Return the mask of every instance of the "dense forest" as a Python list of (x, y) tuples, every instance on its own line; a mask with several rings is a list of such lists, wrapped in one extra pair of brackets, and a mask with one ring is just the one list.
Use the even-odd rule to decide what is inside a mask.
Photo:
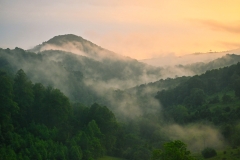
[(106, 107), (95, 104), (91, 105), (91, 107), (86, 107), (81, 104), (71, 104), (69, 100), (60, 90), (44, 86), (40, 83), (33, 84), (27, 77), (23, 70), (19, 70), (13, 78), (5, 72), (1, 71), (0, 75), (1, 95), (0, 93), (1, 115), (1, 131), (1, 147), (0, 151), (1, 159), (86, 159), (91, 159), (103, 156), (105, 154), (113, 154), (117, 152), (116, 149), (120, 142), (124, 144), (124, 139), (120, 140), (119, 130), (121, 130), (120, 124), (118, 124), (113, 113)]
[(239, 128), (240, 108), (240, 63), (236, 63), (238, 64), (232, 66), (214, 70), (208, 71), (202, 75), (197, 75), (192, 77), (185, 82), (172, 89), (167, 90), (163, 90), (157, 93), (156, 98), (162, 103), (164, 108), (163, 112), (165, 119), (169, 119), (169, 121), (173, 121), (181, 124), (197, 122), (198, 121), (205, 121), (213, 124), (221, 128), (222, 134), (229, 144), (233, 146), (240, 146), (240, 137), (238, 136), (240, 132)]
[[(173, 159), (186, 160), (216, 157), (219, 152), (229, 147), (237, 150), (230, 155), (240, 159), (240, 122), (240, 63), (217, 69), (211, 69), (200, 75), (161, 79), (153, 82), (140, 84), (137, 83), (135, 87), (125, 88), (117, 88), (111, 85), (105, 86), (109, 83), (129, 83), (135, 81), (142, 82), (142, 76), (150, 76), (160, 72), (159, 68), (153, 68), (130, 60), (118, 62), (115, 67), (108, 68), (116, 63), (110, 61), (98, 61), (85, 57), (62, 51), (44, 51), (37, 54), (25, 51), (19, 48), (12, 49), (0, 49), (0, 109), (0, 150), (1, 160), (36, 159), (41, 160), (46, 159), (85, 160), (98, 159), (105, 156), (117, 157), (128, 160), (146, 160)], [(205, 68), (211, 68), (211, 62), (207, 65), (203, 65), (199, 72), (203, 72)], [(226, 152), (221, 158), (228, 158)], [(133, 80), (129, 81), (133, 72)], [(226, 55), (233, 58), (235, 55)], [(91, 84), (86, 82), (94, 80)], [(127, 72), (121, 72), (124, 68)], [(116, 79), (122, 80), (122, 82), (116, 81)]]

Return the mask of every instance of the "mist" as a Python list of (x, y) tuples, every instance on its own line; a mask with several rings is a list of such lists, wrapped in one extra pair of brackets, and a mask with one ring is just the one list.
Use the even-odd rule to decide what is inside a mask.
[(228, 54), (233, 54), (240, 55), (240, 49), (236, 49), (234, 50), (225, 51), (219, 52), (211, 51), (207, 53), (195, 53), (182, 56), (178, 56), (174, 53), (171, 53), (165, 54), (161, 56), (150, 59), (141, 60), (141, 62), (143, 62), (150, 65), (161, 67), (171, 66), (182, 65), (187, 65), (200, 62), (207, 63)]
[(170, 139), (175, 140), (181, 140), (187, 144), (189, 149), (194, 152), (201, 152), (204, 148), (209, 147), (217, 149), (222, 149), (226, 144), (223, 137), (218, 129), (215, 127), (207, 124), (195, 123), (196, 124), (183, 125), (175, 124), (169, 125), (164, 127), (164, 133), (168, 135)]
[[(114, 114), (120, 122), (128, 123), (132, 121), (139, 122), (139, 126), (145, 129), (144, 125), (148, 127), (155, 134), (169, 140), (181, 140), (188, 145), (189, 149), (194, 152), (199, 152), (206, 147), (211, 147), (217, 149), (222, 149), (226, 144), (218, 128), (212, 125), (203, 123), (194, 123), (186, 125), (182, 125), (173, 123), (170, 124), (165, 121), (162, 114), (163, 108), (160, 101), (155, 97), (159, 91), (175, 87), (186, 80), (188, 76), (192, 76), (218, 66), (230, 65), (236, 62), (232, 59), (238, 60), (239, 55), (228, 55), (218, 59), (213, 59), (218, 53), (212, 53), (210, 57), (206, 55), (192, 55), (188, 57), (189, 61), (197, 56), (202, 57), (202, 60), (208, 61), (208, 63), (200, 63), (185, 65), (165, 65), (161, 67), (151, 66), (130, 58), (121, 56), (81, 39), (83, 42), (75, 41), (54, 41), (46, 42), (36, 47), (28, 52), (18, 48), (7, 53), (8, 51), (2, 52), (2, 57), (5, 57), (16, 70), (22, 68), (34, 83), (40, 82), (47, 86), (49, 85), (55, 88), (59, 88), (73, 103), (78, 102), (82, 103), (87, 106), (91, 106), (94, 103), (98, 103), (103, 106), (107, 106)], [(173, 61), (175, 55), (170, 55), (163, 60), (166, 64), (167, 60), (171, 64), (178, 64)], [(199, 71), (195, 71), (193, 67), (202, 69)], [(142, 119), (147, 120), (141, 124)]]

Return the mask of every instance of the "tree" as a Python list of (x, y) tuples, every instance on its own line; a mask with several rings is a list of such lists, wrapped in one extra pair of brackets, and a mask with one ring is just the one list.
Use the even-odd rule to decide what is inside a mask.
[(195, 160), (195, 158), (190, 155), (191, 153), (191, 152), (187, 150), (187, 145), (180, 141), (181, 140), (176, 140), (164, 144), (163, 149), (164, 150), (160, 150), (158, 149), (153, 151), (152, 155), (151, 160)]
[(237, 80), (236, 78), (234, 85), (234, 89), (236, 97), (240, 98), (240, 78), (238, 78)]
[(2, 139), (9, 130), (10, 132), (13, 128), (12, 121), (12, 116), (14, 116), (18, 113), (18, 109), (19, 109), (17, 105), (13, 100), (13, 88), (11, 79), (9, 78), (5, 72), (0, 72), (0, 142)]
[(93, 120), (95, 120), (95, 121), (101, 132), (102, 133), (104, 134), (103, 140), (104, 144), (105, 147), (108, 152), (111, 152), (116, 142), (116, 135), (118, 127), (118, 125), (115, 117), (113, 113), (105, 106), (103, 106), (103, 107), (95, 103), (95, 104), (92, 105), (89, 110), (88, 117), (87, 117), (89, 122)]
[(205, 102), (206, 96), (206, 95), (202, 89), (197, 88), (193, 88), (191, 91), (191, 92), (190, 96), (186, 97), (185, 102), (187, 105), (194, 106), (200, 106)]
[(32, 83), (22, 69), (20, 69), (16, 74), (14, 80), (13, 91), (14, 89), (14, 99), (17, 103), (19, 107), (19, 117), (18, 115), (16, 122), (17, 120), (20, 125), (26, 125), (27, 122), (30, 122), (33, 116), (32, 111), (32, 107), (31, 109), (34, 100), (34, 96), (32, 87)]
[(210, 158), (216, 156), (217, 154), (215, 150), (212, 148), (208, 147), (206, 148), (201, 152), (204, 158)]
[(69, 158), (72, 160), (81, 160), (83, 155), (82, 156), (82, 151), (80, 146), (74, 145), (75, 146), (71, 146), (70, 153), (69, 154)]
[(25, 73), (21, 68), (16, 74), (14, 80), (14, 90), (15, 100), (18, 104), (20, 108), (21, 109), (23, 110), (29, 108), (32, 104), (34, 100), (34, 96), (32, 86), (33, 86), (31, 81), (30, 81)]
[(181, 105), (176, 105), (178, 106), (168, 107), (171, 109), (168, 111), (169, 113), (174, 119), (177, 123), (185, 123), (187, 120), (189, 116), (188, 111), (188, 110), (185, 106)]
[(52, 87), (48, 87), (46, 90), (46, 95), (44, 99), (44, 106), (42, 110), (42, 119), (45, 124), (50, 127), (55, 127), (53, 126), (59, 127), (68, 121), (68, 119), (70, 114), (71, 106), (69, 100), (61, 91), (57, 89), (53, 89)]
[(36, 83), (35, 85), (34, 83), (33, 90), (34, 96), (33, 111), (33, 120), (36, 122), (41, 122), (42, 112), (43, 107), (44, 109), (44, 101), (46, 90), (44, 86), (40, 83)]
[(222, 102), (224, 103), (228, 103), (232, 101), (232, 99), (230, 95), (224, 94), (222, 98)]

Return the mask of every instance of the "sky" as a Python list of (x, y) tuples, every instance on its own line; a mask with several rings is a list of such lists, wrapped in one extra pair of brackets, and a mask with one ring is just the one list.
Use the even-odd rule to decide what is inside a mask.
[(182, 55), (199, 52), (220, 51), (230, 50), (240, 48), (240, 0), (233, 0), (229, 1), (223, 0), (135, 0), (53, 0), (0, 0), (0, 48), (12, 48), (19, 47), (25, 49), (29, 49), (58, 35), (69, 34), (74, 34), (82, 37), (102, 47), (120, 54), (140, 60), (164, 56), (169, 54)]

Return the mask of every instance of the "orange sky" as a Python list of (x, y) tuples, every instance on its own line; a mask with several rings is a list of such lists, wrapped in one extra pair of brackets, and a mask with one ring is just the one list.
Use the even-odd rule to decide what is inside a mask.
[(240, 0), (233, 0), (229, 1), (223, 0), (171, 0), (167, 1), (159, 0), (120, 0), (122, 1), (114, 0), (109, 1), (105, 0), (85, 0), (81, 1), (75, 0), (54, 0), (50, 2), (46, 0), (29, 2), (28, 0), (16, 1), (18, 0), (7, 2), (0, 2), (0, 16), (2, 31), (0, 30), (1, 35), (0, 40), (0, 47), (11, 47), (15, 44), (26, 49), (61, 34), (75, 34), (91, 41), (96, 44), (113, 51), (124, 55), (138, 59), (142, 59), (161, 56), (170, 53), (174, 53), (180, 55), (198, 52), (221, 51), (234, 49), (240, 47)]
[(103, 34), (94, 33), (89, 32), (88, 34), (93, 37), (96, 36), (99, 40), (97, 41), (105, 47), (123, 54), (140, 59), (155, 57), (172, 52), (179, 55), (197, 52), (220, 51), (234, 49), (240, 47), (240, 1), (237, 0), (226, 3), (226, 1), (220, 0), (201, 0), (195, 1), (191, 0), (160, 2), (151, 0), (146, 3), (138, 6), (132, 5), (121, 5), (113, 8), (111, 7), (107, 7), (108, 12), (114, 13), (110, 15), (106, 12), (101, 15), (103, 21), (115, 22), (122, 26), (132, 26), (127, 31), (108, 31)]

